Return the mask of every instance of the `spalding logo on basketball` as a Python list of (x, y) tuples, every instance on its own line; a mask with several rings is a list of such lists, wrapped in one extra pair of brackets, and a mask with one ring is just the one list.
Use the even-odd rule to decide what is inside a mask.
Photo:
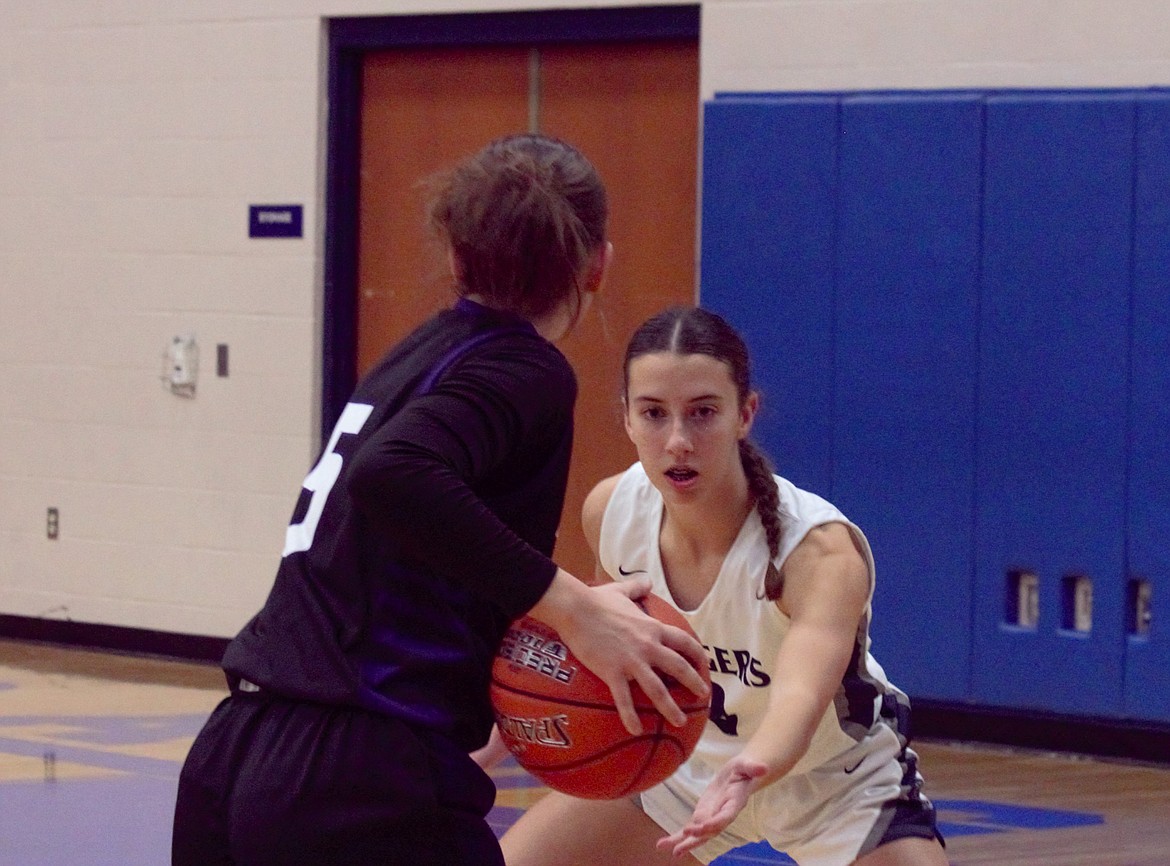
[[(667, 722), (636, 683), (631, 684), (635, 705), (644, 729), (640, 735), (631, 735), (622, 724), (608, 687), (574, 657), (553, 629), (542, 622), (526, 617), (513, 624), (502, 642), (493, 666), (491, 696), (501, 737), (522, 767), (551, 788), (582, 798), (613, 799), (645, 790), (670, 776), (694, 750), (708, 717), (709, 698), (699, 698), (682, 686), (667, 679), (671, 694), (688, 719), (681, 728)], [(664, 622), (693, 632), (680, 613), (662, 599), (650, 594), (639, 602), (647, 613)], [(702, 674), (709, 684), (709, 673), (703, 668)]]

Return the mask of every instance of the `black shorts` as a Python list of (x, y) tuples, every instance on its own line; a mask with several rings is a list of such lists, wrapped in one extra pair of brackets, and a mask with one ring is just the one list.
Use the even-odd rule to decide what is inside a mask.
[(428, 736), (393, 718), (356, 709), (295, 702), (258, 695), (237, 694), (224, 700), (214, 711), (191, 748), (180, 777), (172, 846), (173, 866), (229, 864), (236, 866), (273, 866), (289, 864), (387, 866), (504, 866), (498, 842), (484, 818), (494, 802), (495, 788), (489, 777), (463, 752), (443, 738)]
[(945, 840), (937, 826), (937, 818), (935, 808), (922, 799), (916, 798), (912, 800), (900, 800), (892, 804), (893, 815), (887, 828), (874, 847), (876, 847), (906, 838), (922, 838), (928, 840), (936, 840), (945, 847)]

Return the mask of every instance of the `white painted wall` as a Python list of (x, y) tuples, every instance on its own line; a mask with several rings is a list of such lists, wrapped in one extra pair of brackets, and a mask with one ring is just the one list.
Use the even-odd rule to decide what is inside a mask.
[[(393, 0), (381, 3), (333, 0), (0, 0), (0, 612), (204, 635), (230, 636), (264, 600), (297, 489), (316, 448), (322, 240), (323, 17), (557, 8), (581, 5), (551, 0)], [(721, 91), (896, 88), (1153, 86), (1170, 83), (1170, 4), (1162, 0), (707, 0), (702, 9), (702, 97)], [(197, 395), (190, 401), (170, 394), (161, 381), (164, 350), (174, 334), (194, 332), (202, 353)], [(302, 240), (248, 240), (247, 205), (255, 203), (303, 203), (306, 235)], [(229, 345), (230, 377), (215, 377), (215, 346)], [(46, 539), (46, 510), (60, 509), (60, 539)]]
[(720, 91), (984, 88), (1017, 87), (1141, 87), (1170, 84), (1170, 4), (1160, 0), (711, 0), (702, 6), (702, 85), (705, 98)]

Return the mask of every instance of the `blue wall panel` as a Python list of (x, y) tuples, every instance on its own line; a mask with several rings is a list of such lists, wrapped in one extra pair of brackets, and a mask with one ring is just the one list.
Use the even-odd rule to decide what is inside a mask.
[(1129, 467), (1129, 575), (1147, 581), (1152, 589), (1152, 608), (1148, 634), (1129, 636), (1125, 680), (1125, 709), (1130, 716), (1170, 720), (1170, 97), (1163, 95), (1138, 100), (1133, 312), (1131, 457)]
[[(1170, 721), (1170, 287), (1170, 94), (1162, 91), (1022, 91), (982, 93), (957, 92), (725, 96), (705, 105), (701, 303), (728, 316), (748, 337), (766, 407), (755, 431), (787, 477), (832, 499), (866, 529), (879, 559), (873, 649), (898, 684), (917, 697), (1082, 715)], [(1008, 572), (1031, 571), (1040, 576), (1040, 623), (1034, 628), (1009, 624)], [(1092, 627), (1086, 632), (1067, 627), (1062, 578), (1081, 574), (1093, 580)], [(1149, 632), (1134, 635), (1128, 581), (1137, 578), (1153, 587)]]
[(780, 472), (800, 486), (826, 493), (830, 481), (833, 276), (833, 241), (835, 217), (837, 106), (836, 99), (775, 100), (708, 103), (704, 108), (701, 257), (701, 304), (726, 316), (746, 336), (756, 367), (756, 382), (764, 402), (754, 435), (772, 456)]
[(971, 95), (933, 96), (846, 97), (842, 106), (833, 479), (830, 498), (866, 531), (878, 562), (872, 649), (895, 683), (912, 695), (961, 701), (969, 694), (973, 557), (973, 515), (982, 99)]
[[(1134, 114), (1134, 98), (1109, 95), (1032, 96), (1024, 94), (989, 98), (987, 109), (977, 451), (976, 595), (972, 695), (980, 703), (1114, 716), (1122, 712), (1124, 572), (1123, 555)], [(1040, 620), (1036, 630), (1005, 626), (1005, 572), (1018, 568), (1034, 571), (1040, 578)], [(1085, 634), (1063, 629), (1061, 578), (1077, 572), (1093, 580), (1093, 629)]]

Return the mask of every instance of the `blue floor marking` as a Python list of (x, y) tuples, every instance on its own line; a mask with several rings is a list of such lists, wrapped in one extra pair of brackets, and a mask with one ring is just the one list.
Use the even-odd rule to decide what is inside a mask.
[[(0, 815), (19, 815), (20, 821), (0, 821), (0, 866), (143, 866), (165, 862), (169, 856), (170, 832), (180, 762), (101, 751), (101, 747), (160, 742), (197, 733), (207, 714), (183, 714), (167, 716), (0, 717), (0, 753), (38, 757), (52, 750), (58, 762), (72, 762), (130, 773), (114, 779), (68, 779), (0, 783)], [(982, 801), (938, 799), (939, 827), (945, 837), (1017, 831), (1041, 831), (1103, 824), (1101, 814)], [(795, 862), (761, 842), (740, 847), (713, 861), (713, 866), (773, 866)], [(1, 735), (4, 726), (33, 726), (50, 724), (69, 729), (57, 735), (74, 743), (43, 744)], [(524, 812), (520, 807), (495, 807), (488, 816), (488, 823), (499, 836)], [(536, 783), (525, 776), (496, 780), (502, 790), (533, 787)]]
[(169, 862), (171, 832), (179, 766), (174, 765), (170, 778), (138, 776), (99, 780), (70, 779), (53, 782), (11, 782), (0, 785), (0, 845), (0, 866), (155, 866)]
[[(975, 800), (938, 799), (933, 801), (940, 815), (938, 826), (945, 838), (1023, 830), (1042, 831), (1104, 824), (1104, 817), (1100, 814), (1006, 804)], [(793, 859), (773, 849), (765, 842), (757, 842), (736, 849), (712, 861), (712, 866), (751, 866), (755, 864), (793, 864)], [(501, 835), (522, 813), (524, 809), (512, 807), (497, 807), (488, 815), (488, 820), (497, 835)]]
[(949, 814), (944, 818), (940, 817), (939, 826), (944, 838), (1019, 830), (1047, 830), (1096, 825), (1104, 823), (1104, 817), (1099, 814), (1023, 806), (974, 800), (938, 800), (934, 802), (939, 811), (963, 813), (961, 819)]
[(158, 742), (197, 735), (208, 718), (207, 712), (169, 715), (111, 716), (100, 715), (90, 716), (41, 715), (37, 716), (0, 716), (0, 732), (9, 727), (33, 727), (51, 724), (55, 730), (54, 737), (97, 745), (134, 745)]

